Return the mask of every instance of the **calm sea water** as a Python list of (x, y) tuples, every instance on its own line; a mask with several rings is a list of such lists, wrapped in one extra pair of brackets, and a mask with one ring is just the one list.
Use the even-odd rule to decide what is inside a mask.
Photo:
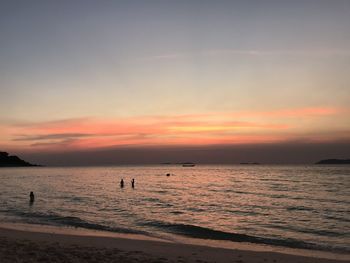
[[(0, 168), (0, 221), (4, 221), (78, 227), (124, 233), (136, 233), (167, 238), (187, 237), (201, 239), (236, 241), (275, 245), (287, 247), (324, 250), (350, 253), (350, 166), (276, 166), (254, 165), (220, 166), (198, 166), (191, 168), (185, 168), (180, 166), (164, 165), (162, 166), (138, 166), (83, 168)], [(34, 191), (36, 199), (33, 205), (29, 204), (29, 191)], [(126, 183), (122, 190), (118, 184), (122, 177)], [(131, 178), (135, 178), (135, 189), (131, 189)]]

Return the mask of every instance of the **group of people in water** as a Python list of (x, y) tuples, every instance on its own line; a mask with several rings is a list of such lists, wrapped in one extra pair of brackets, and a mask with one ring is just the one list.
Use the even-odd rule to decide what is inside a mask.
[[(30, 197), (30, 204), (33, 204), (35, 199), (34, 194), (31, 190), (29, 197)], [(135, 181), (134, 177), (131, 181), (131, 186), (134, 190), (135, 186)], [(120, 188), (124, 188), (124, 181), (125, 180), (121, 179), (120, 184)], [(172, 174), (168, 173), (167, 172), (166, 176), (170, 176)]]
[[(131, 187), (134, 188), (135, 188), (135, 181), (134, 177), (131, 181)], [(120, 182), (120, 187), (123, 188), (124, 188), (124, 181), (122, 178)]]
[[(31, 191), (29, 196), (30, 198), (30, 204), (33, 204), (35, 199), (34, 193)], [(131, 181), (131, 187), (134, 188), (135, 188), (135, 181), (134, 177)], [(124, 181), (122, 178), (120, 182), (120, 187), (123, 188), (124, 188)]]
[[(131, 181), (131, 187), (134, 188), (135, 188), (135, 181), (134, 177)], [(120, 187), (123, 188), (124, 188), (124, 181), (122, 178), (120, 182)], [(168, 173), (167, 172), (166, 176), (170, 176), (172, 174)]]
[[(35, 199), (34, 194), (31, 190), (29, 197), (30, 197), (30, 204), (33, 204)], [(135, 181), (134, 177), (131, 181), (131, 186), (134, 190), (135, 186)], [(124, 181), (125, 180), (121, 179), (120, 184), (120, 188), (124, 188)], [(166, 176), (170, 176), (172, 174), (168, 173), (167, 172)]]

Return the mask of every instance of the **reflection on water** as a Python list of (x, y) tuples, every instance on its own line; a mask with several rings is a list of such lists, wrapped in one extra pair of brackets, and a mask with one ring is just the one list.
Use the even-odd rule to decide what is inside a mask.
[[(0, 185), (1, 220), (47, 224), (74, 226), (126, 233), (139, 233), (176, 238), (179, 235), (195, 238), (252, 242), (295, 247), (345, 251), (349, 251), (350, 243), (350, 167), (342, 166), (207, 166), (199, 166), (188, 168), (177, 166), (163, 165), (165, 166), (137, 166), (85, 168), (22, 168), (0, 169), (1, 187)], [(35, 193), (35, 202), (28, 206), (30, 190)], [(131, 188), (131, 181), (135, 177), (135, 188)], [(120, 180), (124, 179), (124, 187), (120, 188)]]

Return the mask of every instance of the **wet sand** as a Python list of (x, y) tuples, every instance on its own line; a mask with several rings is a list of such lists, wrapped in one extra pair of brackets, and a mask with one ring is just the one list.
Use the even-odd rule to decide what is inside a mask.
[(34, 232), (30, 230), (18, 230), (6, 228), (0, 226), (0, 258), (2, 263), (11, 262), (126, 262), (191, 262), (195, 263), (206, 262), (226, 262), (247, 263), (251, 262), (292, 263), (303, 262), (307, 263), (316, 262), (324, 263), (329, 262), (350, 262), (350, 258), (344, 255), (337, 259), (330, 259), (297, 255), (293, 255), (268, 251), (264, 252), (234, 249), (217, 248), (204, 246), (159, 241), (157, 240), (136, 239), (120, 237), (96, 236), (60, 233), (40, 232)]

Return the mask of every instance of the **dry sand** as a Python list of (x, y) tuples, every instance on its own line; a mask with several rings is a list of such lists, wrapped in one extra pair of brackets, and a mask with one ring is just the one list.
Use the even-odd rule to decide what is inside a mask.
[(257, 262), (261, 263), (274, 262), (288, 263), (309, 262), (318, 262), (322, 263), (331, 262), (350, 262), (350, 258), (344, 255), (337, 259), (329, 259), (317, 257), (309, 257), (298, 255), (293, 255), (268, 251), (263, 252), (232, 249), (217, 248), (204, 246), (183, 244), (150, 240), (145, 240), (115, 237), (82, 235), (42, 232), (36, 232), (28, 230), (18, 230), (2, 227), (0, 229), (0, 262), (4, 263), (11, 262), (126, 262), (192, 262), (196, 263), (205, 262), (229, 262), (242, 263)]

